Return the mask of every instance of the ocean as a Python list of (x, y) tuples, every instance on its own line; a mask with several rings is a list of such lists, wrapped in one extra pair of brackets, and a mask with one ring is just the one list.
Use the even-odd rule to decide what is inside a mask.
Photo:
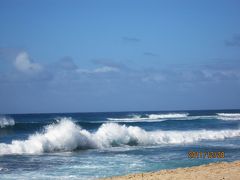
[[(155, 171), (163, 169), (169, 169), (181, 167), (187, 167), (221, 161), (229, 161), (240, 160), (240, 110), (212, 110), (202, 111), (185, 111), (127, 112), (85, 113), (30, 114), (9, 114), (0, 116), (0, 179), (93, 179), (127, 174), (132, 173)], [(204, 153), (215, 152), (224, 152), (224, 157), (208, 157), (189, 158), (189, 152), (200, 152)]]

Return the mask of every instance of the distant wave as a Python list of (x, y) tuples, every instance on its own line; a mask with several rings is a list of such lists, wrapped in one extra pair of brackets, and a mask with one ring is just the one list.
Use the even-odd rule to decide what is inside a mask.
[(218, 116), (217, 117), (218, 119), (223, 120), (240, 120), (240, 113), (217, 113)]
[(188, 113), (170, 113), (166, 114), (151, 114), (147, 116), (151, 119), (166, 119), (171, 118), (169, 119), (176, 118), (184, 118), (188, 116)]
[(170, 144), (176, 144), (193, 143), (204, 140), (222, 140), (226, 138), (236, 137), (240, 137), (240, 130), (222, 130), (218, 131), (206, 130), (184, 131), (147, 131), (137, 126), (130, 126), (120, 125), (116, 123), (108, 123), (102, 124), (96, 132), (90, 132), (84, 129), (77, 125), (69, 118), (63, 118), (56, 123), (46, 126), (43, 132), (32, 134), (28, 139), (24, 140), (14, 140), (9, 144), (4, 143), (0, 143), (0, 155), (13, 154), (35, 154), (47, 152), (66, 151), (71, 151), (79, 149), (106, 148), (118, 146), (127, 146), (125, 145), (134, 146), (140, 145), (143, 146), (148, 146)]
[(0, 171), (8, 171), (8, 169), (6, 168), (0, 167)]
[(128, 117), (124, 118), (107, 118), (108, 121), (117, 122), (159, 122), (169, 120), (195, 120), (208, 119), (227, 120), (240, 120), (240, 113), (218, 113), (214, 115), (208, 115), (192, 116), (188, 114), (190, 113), (168, 113), (164, 114), (153, 114), (139, 115), (133, 114), (135, 115), (129, 115)]
[(110, 121), (121, 122), (142, 122), (146, 121), (151, 122), (163, 121), (167, 119), (173, 119), (186, 118), (188, 115), (188, 113), (168, 113), (166, 114), (147, 114), (143, 116), (141, 115), (129, 115), (129, 117), (125, 118), (106, 118)]
[(7, 126), (14, 126), (15, 124), (15, 122), (13, 118), (2, 116), (0, 116), (0, 127), (3, 128)]

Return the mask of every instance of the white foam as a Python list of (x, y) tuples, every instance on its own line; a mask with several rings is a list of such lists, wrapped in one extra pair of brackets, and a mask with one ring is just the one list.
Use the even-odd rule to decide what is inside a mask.
[(90, 133), (84, 130), (83, 130), (78, 126), (72, 122), (70, 118), (61, 118), (63, 119), (56, 124), (53, 124), (46, 126), (44, 132), (35, 134), (30, 136), (27, 140), (19, 141), (21, 140), (15, 140), (10, 144), (0, 143), (0, 154), (10, 154), (33, 153), (52, 152), (57, 151), (69, 151), (73, 150), (77, 148), (87, 148), (92, 146), (91, 143), (90, 139), (88, 139), (88, 136), (90, 136)]
[(217, 113), (217, 118), (223, 120), (240, 120), (240, 113)]
[(125, 118), (107, 118), (108, 120), (113, 121), (132, 121), (145, 120), (149, 118), (142, 118), (141, 115), (137, 115), (133, 114), (135, 115), (129, 115), (129, 117)]
[(8, 171), (8, 169), (3, 167), (0, 167), (0, 171)]
[(151, 114), (147, 116), (151, 119), (166, 119), (181, 118), (186, 118), (188, 115), (188, 113), (170, 113), (166, 114)]
[(0, 116), (0, 127), (3, 128), (7, 126), (14, 126), (15, 124), (15, 122), (13, 118), (2, 116)]
[(177, 120), (207, 120), (212, 119), (210, 120), (215, 119), (218, 117), (215, 115), (203, 115), (201, 116), (189, 116), (185, 118), (179, 119)]
[(121, 125), (114, 123), (108, 123), (104, 124), (95, 132), (91, 133), (85, 130), (78, 126), (69, 118), (62, 118), (59, 122), (45, 127), (45, 130), (41, 133), (37, 133), (31, 136), (26, 140), (13, 140), (10, 144), (0, 143), (0, 155), (11, 154), (22, 154), (26, 153), (33, 154), (48, 152), (63, 151), (72, 151), (78, 149), (101, 148), (107, 148), (115, 146), (138, 145), (144, 146), (148, 146), (170, 144), (175, 144), (194, 143), (203, 140), (222, 140), (226, 138), (236, 137), (240, 137), (240, 130), (227, 130), (213, 131), (207, 130), (185, 131), (147, 131), (136, 126), (129, 126)]
[(163, 121), (167, 119), (175, 119), (186, 118), (188, 117), (188, 113), (168, 113), (166, 114), (147, 114), (143, 117), (140, 115), (130, 115), (129, 117), (125, 118), (106, 118), (110, 121), (119, 122), (158, 122)]

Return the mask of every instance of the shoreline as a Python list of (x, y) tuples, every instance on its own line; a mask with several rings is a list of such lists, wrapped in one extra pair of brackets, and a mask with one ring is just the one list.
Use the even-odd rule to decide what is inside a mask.
[(238, 180), (240, 176), (240, 162), (238, 159), (237, 161), (231, 162), (221, 162), (206, 164), (198, 166), (194, 166), (190, 167), (173, 169), (156, 171), (157, 172), (151, 172), (132, 174), (121, 176), (117, 176), (99, 179), (102, 180), (165, 180), (180, 179), (189, 180), (193, 179), (202, 180)]

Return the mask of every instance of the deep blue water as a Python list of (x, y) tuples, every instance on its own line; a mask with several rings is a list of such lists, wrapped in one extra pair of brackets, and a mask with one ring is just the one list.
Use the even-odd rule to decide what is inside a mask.
[[(139, 172), (156, 171), (156, 170), (182, 167), (186, 167), (219, 161), (229, 161), (240, 160), (240, 110), (212, 110), (210, 111), (184, 111), (138, 112), (80, 113), (44, 114), (12, 114), (0, 116), (0, 179), (27, 179), (31, 178), (40, 179), (92, 179)], [(216, 158), (206, 158), (188, 159), (188, 151), (207, 152), (224, 152), (226, 157), (222, 159)]]

